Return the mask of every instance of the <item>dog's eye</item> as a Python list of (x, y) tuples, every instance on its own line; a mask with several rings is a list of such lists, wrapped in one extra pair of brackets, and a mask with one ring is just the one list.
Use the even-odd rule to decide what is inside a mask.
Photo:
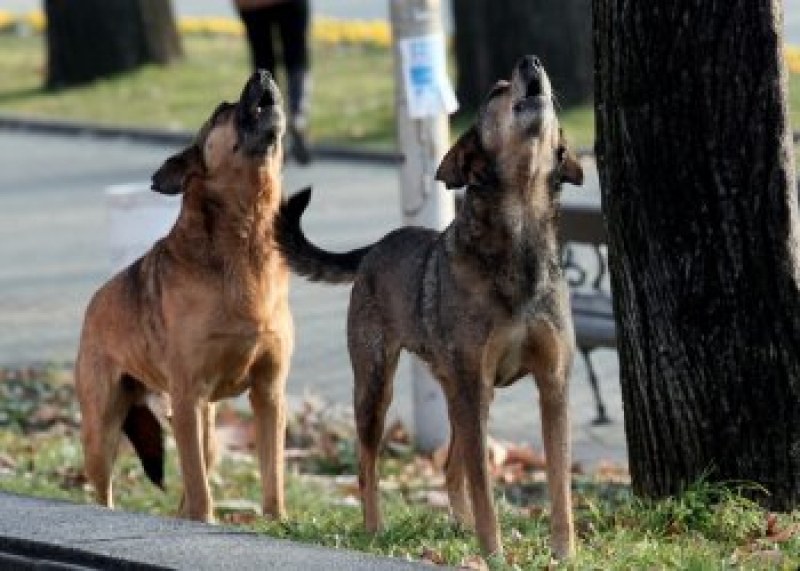
[(562, 163), (565, 159), (566, 153), (566, 147), (562, 145), (558, 145), (560, 146), (557, 149), (557, 161), (558, 163)]

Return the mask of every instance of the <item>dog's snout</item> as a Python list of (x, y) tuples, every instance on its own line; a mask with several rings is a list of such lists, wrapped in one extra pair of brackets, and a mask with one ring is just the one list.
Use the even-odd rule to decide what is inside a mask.
[(540, 60), (537, 56), (529, 55), (524, 57), (520, 60), (519, 65), (520, 71), (524, 72), (541, 71), (542, 65)]

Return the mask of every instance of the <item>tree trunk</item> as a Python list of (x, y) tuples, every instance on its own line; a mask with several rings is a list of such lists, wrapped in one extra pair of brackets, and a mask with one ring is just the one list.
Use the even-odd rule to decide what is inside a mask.
[(46, 83), (48, 88), (64, 87), (88, 82), (95, 79), (130, 70), (147, 63), (167, 64), (182, 56), (182, 49), (170, 0), (45, 0), (45, 9), (47, 20), (48, 75)]
[(514, 62), (523, 55), (533, 53), (541, 58), (551, 78), (562, 105), (567, 106), (588, 102), (592, 97), (592, 74), (591, 9), (590, 0), (563, 0), (556, 2), (549, 0), (453, 0), (452, 7), (455, 30), (455, 49), (458, 74), (457, 91), (460, 103), (465, 110), (473, 110), (477, 108), (488, 90), (498, 79), (507, 79)]
[(594, 0), (595, 88), (598, 163), (609, 242), (612, 285), (618, 326), (620, 369), (633, 490), (642, 495), (658, 497), (676, 493), (706, 472), (713, 481), (744, 480), (761, 484), (772, 495), (762, 500), (777, 509), (796, 507), (800, 490), (800, 270), (798, 263), (798, 214), (786, 92), (787, 77), (782, 58), (781, 6), (779, 0), (658, 0), (649, 2)]

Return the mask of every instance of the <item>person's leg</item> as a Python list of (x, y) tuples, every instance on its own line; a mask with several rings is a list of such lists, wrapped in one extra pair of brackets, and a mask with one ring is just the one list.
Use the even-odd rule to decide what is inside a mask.
[(275, 17), (275, 7), (239, 10), (240, 17), (245, 27), (253, 65), (254, 69), (266, 69), (275, 77), (276, 64), (273, 46), (272, 27)]
[(308, 40), (309, 18), (309, 9), (308, 0), (290, 0), (279, 5), (280, 15), (277, 19), (281, 39), (284, 63), (286, 71), (288, 96), (290, 151), (297, 161), (304, 164), (311, 160), (306, 139), (310, 101), (311, 83)]

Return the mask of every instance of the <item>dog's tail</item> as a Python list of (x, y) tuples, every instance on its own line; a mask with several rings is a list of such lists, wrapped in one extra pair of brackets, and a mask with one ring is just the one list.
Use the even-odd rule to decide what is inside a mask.
[(323, 250), (310, 242), (302, 231), (300, 220), (310, 200), (311, 188), (307, 187), (281, 204), (275, 223), (276, 240), (280, 250), (285, 257), (292, 271), (312, 281), (331, 283), (345, 283), (352, 282), (362, 260), (373, 246), (369, 246), (342, 253), (335, 253)]
[(164, 440), (162, 427), (154, 413), (146, 405), (134, 405), (130, 409), (126, 417), (122, 428), (140, 459), (146, 475), (159, 488), (164, 489)]

